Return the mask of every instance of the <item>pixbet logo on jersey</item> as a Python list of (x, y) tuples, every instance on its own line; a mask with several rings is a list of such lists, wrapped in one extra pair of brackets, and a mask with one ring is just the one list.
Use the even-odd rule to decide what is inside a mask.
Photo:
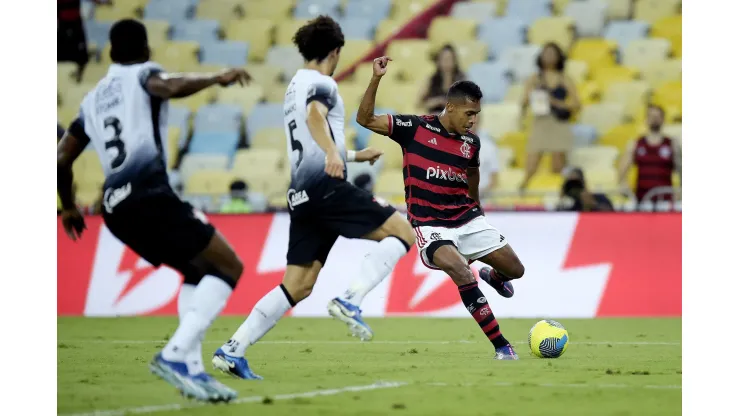
[(435, 167), (428, 167), (426, 174), (426, 179), (435, 178), (452, 181), (467, 183), (467, 177), (465, 174), (455, 173), (452, 168), (442, 169), (441, 170), (439, 166)]

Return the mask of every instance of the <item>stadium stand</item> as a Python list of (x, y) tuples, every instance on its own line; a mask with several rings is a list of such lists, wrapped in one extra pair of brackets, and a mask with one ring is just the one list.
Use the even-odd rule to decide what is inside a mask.
[[(330, 14), (340, 22), (347, 40), (336, 75), (346, 107), (349, 147), (378, 146), (386, 151), (379, 169), (369, 169), (376, 178), (376, 192), (395, 202), (403, 202), (403, 182), (399, 168), (401, 155), (396, 145), (356, 125), (353, 118), (371, 71), (368, 59), (383, 51), (395, 60), (378, 93), (378, 111), (418, 113), (418, 91), (435, 70), (434, 53), (444, 44), (453, 44), (466, 77), (478, 83), (484, 92), (483, 126), (497, 143), (502, 163), (498, 186), (489, 202), (519, 205), (527, 201), (543, 202), (537, 191), (557, 196), (562, 177), (548, 173), (549, 155), (528, 188), (532, 195), (519, 194), (532, 116), (530, 112), (520, 112), (524, 81), (537, 71), (535, 61), (544, 43), (555, 42), (567, 53), (566, 73), (576, 84), (582, 108), (571, 117), (575, 142), (568, 164), (583, 167), (590, 183), (605, 191), (621, 194), (616, 177), (616, 160), (628, 143), (645, 131), (645, 114), (648, 104), (660, 105), (666, 113), (664, 133), (681, 140), (681, 43), (681, 0), (372, 0), (132, 0), (94, 8), (84, 25), (93, 55), (79, 85), (73, 77), (75, 65), (63, 62), (57, 64), (58, 121), (66, 127), (75, 116), (83, 95), (106, 73), (109, 62), (108, 30), (115, 20), (126, 17), (142, 18), (148, 29), (154, 59), (171, 71), (201, 71), (227, 66), (246, 67), (255, 81), (245, 89), (215, 89), (172, 103), (169, 115), (168, 166), (183, 177), (185, 195), (193, 198), (205, 193), (215, 205), (235, 176), (248, 180), (252, 191), (264, 193), (273, 206), (285, 206), (282, 195), (287, 187), (284, 159), (285, 140), (282, 124), (282, 98), (287, 82), (303, 63), (291, 41), (293, 34), (306, 20), (319, 14)], [(77, 194), (80, 204), (92, 204), (98, 197), (103, 174), (93, 152), (87, 149), (75, 167)], [(255, 166), (276, 172), (272, 175), (255, 175)]]

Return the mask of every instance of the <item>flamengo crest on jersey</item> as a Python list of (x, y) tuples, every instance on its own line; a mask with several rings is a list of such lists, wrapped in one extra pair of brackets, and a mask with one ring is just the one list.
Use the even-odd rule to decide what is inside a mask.
[(344, 105), (336, 83), (332, 78), (314, 70), (304, 69), (299, 69), (291, 81), (285, 93), (284, 106), (284, 126), (287, 143), (288, 155), (291, 166), (291, 189), (297, 192), (309, 188), (327, 176), (324, 171), (326, 154), (310, 135), (307, 123), (307, 105), (314, 101), (319, 101), (328, 108), (327, 121), (331, 135), (342, 158), (346, 158), (346, 152), (344, 132)]

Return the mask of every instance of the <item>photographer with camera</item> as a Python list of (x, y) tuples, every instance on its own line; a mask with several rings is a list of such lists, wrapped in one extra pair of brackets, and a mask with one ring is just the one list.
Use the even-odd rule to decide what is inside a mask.
[(580, 168), (573, 168), (567, 174), (561, 190), (561, 205), (558, 210), (563, 211), (575, 211), (580, 212), (599, 211), (603, 212), (610, 211), (614, 211), (613, 205), (607, 196), (602, 193), (592, 193), (587, 189), (583, 172)]

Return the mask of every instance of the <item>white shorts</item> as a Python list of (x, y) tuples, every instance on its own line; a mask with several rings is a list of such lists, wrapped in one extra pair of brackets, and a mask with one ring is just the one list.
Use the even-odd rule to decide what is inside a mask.
[(450, 241), (464, 257), (468, 260), (469, 264), (486, 255), (507, 245), (507, 240), (499, 231), (488, 223), (484, 216), (480, 216), (457, 228), (422, 226), (415, 228), (421, 259), (425, 266), (431, 269), (439, 270), (427, 256), (426, 250), (430, 244), (436, 241)]

